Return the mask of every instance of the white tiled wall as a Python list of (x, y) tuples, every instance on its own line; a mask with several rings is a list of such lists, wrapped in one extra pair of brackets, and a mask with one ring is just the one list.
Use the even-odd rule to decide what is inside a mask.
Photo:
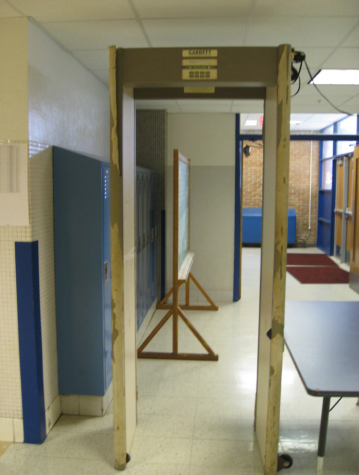
[(43, 365), (45, 400), (45, 406), (47, 413), (47, 431), (49, 431), (61, 413), (61, 405), (58, 399), (57, 352), (56, 335), (55, 294), (54, 269), (53, 208), (52, 148), (42, 144), (29, 142), (29, 193), (30, 227), (0, 227), (0, 382), (0, 431), (7, 440), (18, 440), (23, 439), (21, 386), (19, 356), (15, 261), (15, 241), (22, 241), (26, 242), (39, 241), (40, 302), (43, 351)]
[(15, 241), (27, 242), (31, 240), (31, 227), (0, 226), (0, 383), (0, 439), (12, 441), (23, 441), (22, 416), (22, 403), (20, 369), (18, 331), (15, 255)]
[[(53, 180), (52, 147), (30, 141), (29, 148), (29, 188), (31, 240), (39, 242), (40, 303), (41, 317), (43, 364), (44, 390), (46, 412), (50, 411), (53, 415), (47, 418), (47, 423), (53, 426), (60, 414), (60, 404), (53, 404), (58, 395), (57, 339), (56, 332), (55, 285), (54, 262), (53, 206)], [(56, 418), (56, 408), (58, 408), (58, 414)]]
[(67, 395), (61, 395), (61, 410), (62, 414), (76, 415), (99, 416), (104, 416), (106, 413), (109, 406), (113, 399), (113, 387), (112, 381), (106, 393), (103, 397), (95, 396)]
[(1, 227), (0, 228), (0, 382), (0, 418), (22, 418), (22, 406), (20, 374), (19, 353), (17, 307), (16, 286), (15, 263), (15, 241), (30, 241), (30, 228), (20, 227)]

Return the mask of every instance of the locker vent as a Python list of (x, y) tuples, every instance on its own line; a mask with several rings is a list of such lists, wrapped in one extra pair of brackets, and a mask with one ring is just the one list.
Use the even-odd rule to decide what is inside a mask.
[(104, 193), (104, 197), (105, 199), (109, 197), (110, 185), (110, 177), (109, 170), (107, 167), (104, 172), (103, 177)]

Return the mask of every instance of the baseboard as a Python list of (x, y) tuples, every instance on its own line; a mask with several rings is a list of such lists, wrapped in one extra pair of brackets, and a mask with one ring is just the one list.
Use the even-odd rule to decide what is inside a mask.
[(61, 395), (61, 410), (62, 414), (73, 415), (78, 415), (95, 416), (100, 417), (105, 415), (112, 401), (113, 397), (113, 392), (112, 381), (109, 387), (104, 396), (96, 396), (74, 395)]
[(47, 436), (61, 415), (61, 397), (58, 395), (55, 399), (46, 410), (45, 412), (46, 424), (46, 434)]
[(0, 440), (6, 442), (15, 442), (20, 443), (24, 442), (24, 436), (23, 419), (9, 418), (0, 418)]
[(137, 332), (137, 347), (139, 346), (141, 341), (148, 326), (156, 310), (157, 303), (157, 299), (156, 299), (151, 306), (144, 319), (140, 327)]

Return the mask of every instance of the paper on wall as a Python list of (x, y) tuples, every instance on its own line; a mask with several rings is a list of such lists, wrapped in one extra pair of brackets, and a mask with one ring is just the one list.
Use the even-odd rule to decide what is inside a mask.
[(29, 226), (29, 208), (28, 185), (28, 144), (26, 143), (0, 143), (0, 226)]

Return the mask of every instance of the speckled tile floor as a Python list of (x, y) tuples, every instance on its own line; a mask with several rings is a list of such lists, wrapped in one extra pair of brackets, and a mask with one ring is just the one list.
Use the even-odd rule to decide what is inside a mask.
[[(263, 471), (253, 426), (256, 376), (260, 248), (244, 248), (243, 254), (242, 300), (235, 304), (222, 303), (218, 312), (187, 312), (192, 322), (220, 357), (218, 362), (148, 360), (142, 359), (138, 361), (139, 400), (138, 405), (138, 425), (130, 453), (132, 458), (125, 471), (131, 475), (262, 475)], [(62, 416), (42, 445), (11, 444), (0, 458), (0, 475), (96, 475), (105, 475), (118, 473), (113, 467), (112, 408), (104, 418)], [(280, 452), (291, 453), (295, 464), (286, 473), (293, 475), (314, 475), (316, 471), (316, 453), (322, 400), (307, 395), (287, 351), (284, 356), (281, 413)], [(359, 475), (359, 407), (354, 399), (345, 399), (335, 408), (330, 417), (324, 475)], [(302, 285), (287, 273), (287, 300), (359, 300), (359, 296), (346, 285)], [(171, 327), (167, 324), (148, 348), (165, 350), (170, 343)], [(200, 346), (181, 325), (180, 334), (180, 350), (203, 351)], [(159, 321), (164, 312), (157, 312), (146, 333)], [(316, 249), (291, 250), (291, 252), (320, 252)]]

